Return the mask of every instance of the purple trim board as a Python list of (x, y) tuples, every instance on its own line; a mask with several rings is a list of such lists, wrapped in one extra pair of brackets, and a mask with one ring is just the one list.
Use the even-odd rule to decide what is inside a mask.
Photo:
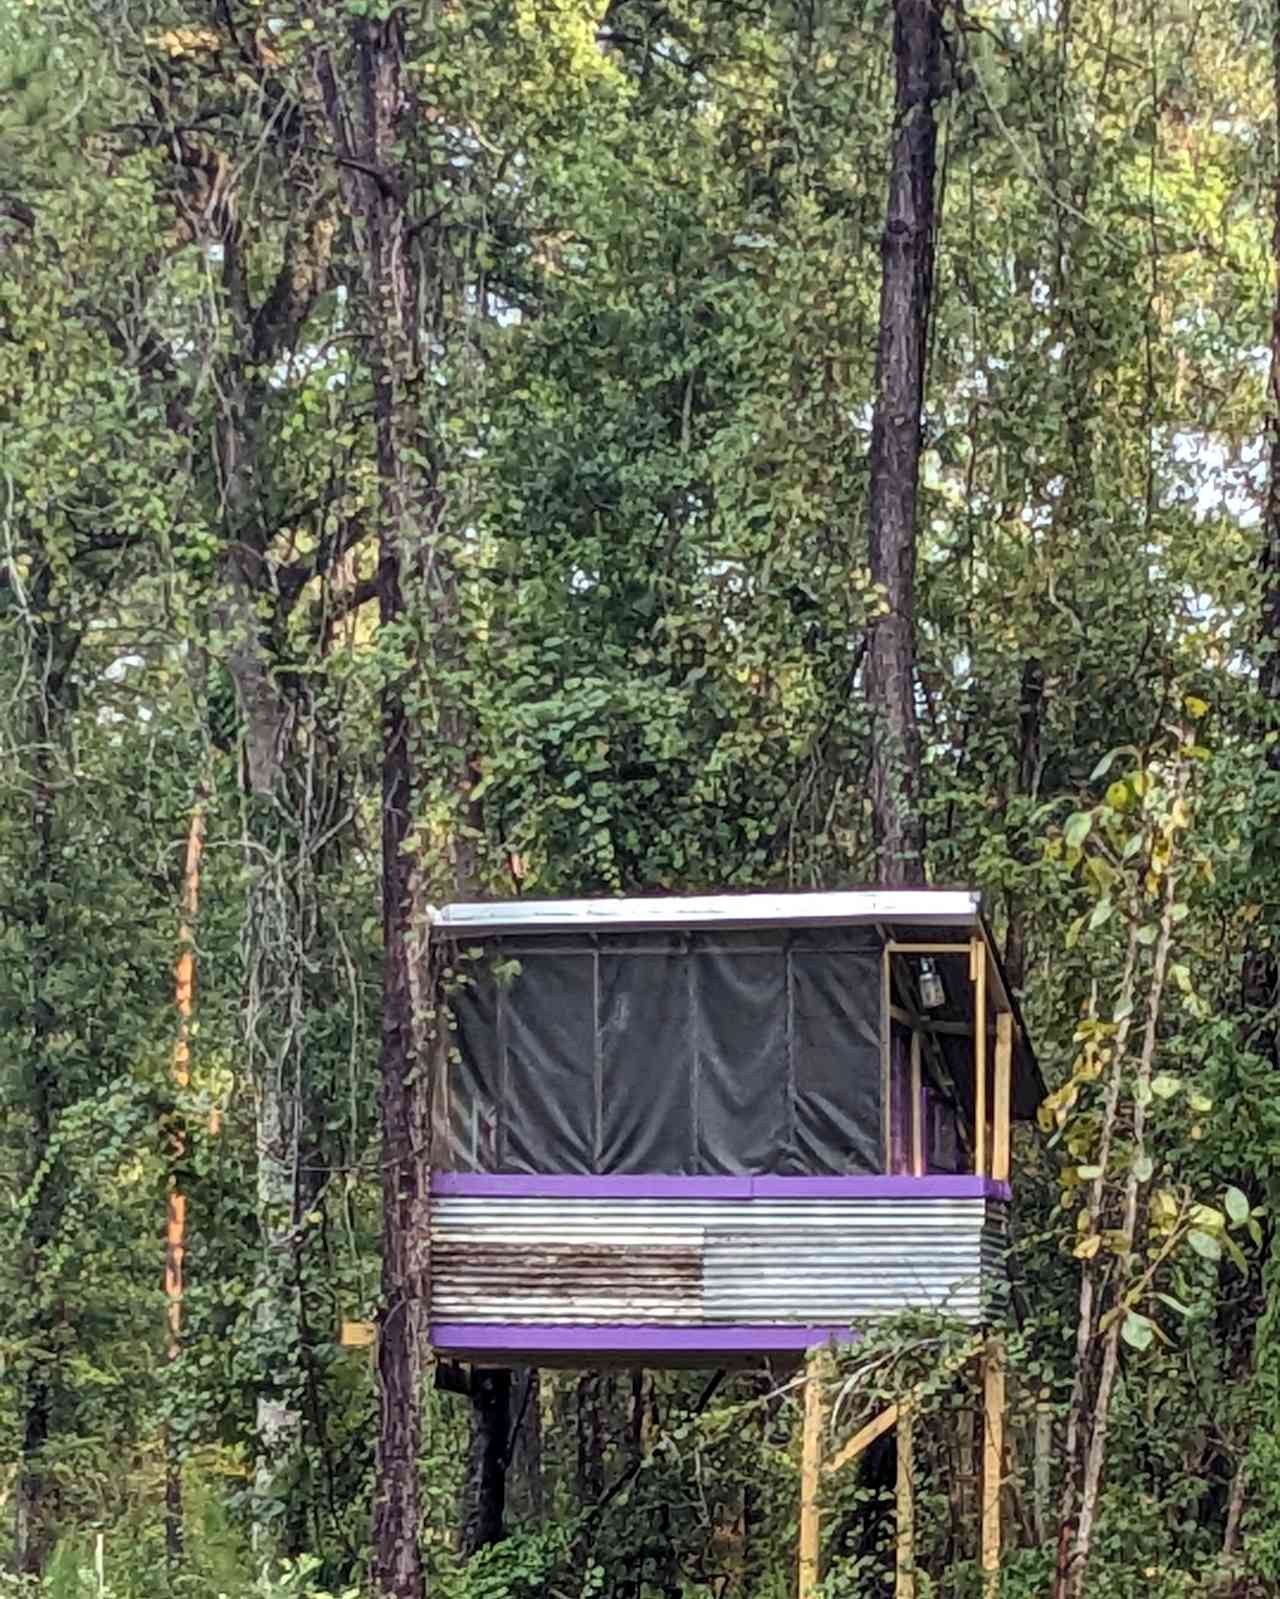
[(686, 1354), (766, 1353), (807, 1349), (833, 1340), (851, 1342), (856, 1338), (848, 1326), (805, 1326), (769, 1324), (680, 1327), (645, 1325), (519, 1324), (436, 1323), (430, 1329), (431, 1344), (441, 1351), (461, 1350), (519, 1355), (620, 1352)]
[(627, 1175), (586, 1176), (434, 1172), (430, 1191), (435, 1197), (605, 1199), (740, 1200), (793, 1198), (911, 1200), (987, 1198), (1008, 1201), (1012, 1195), (1009, 1183), (973, 1175), (793, 1177), (779, 1176), (739, 1177), (725, 1176)]

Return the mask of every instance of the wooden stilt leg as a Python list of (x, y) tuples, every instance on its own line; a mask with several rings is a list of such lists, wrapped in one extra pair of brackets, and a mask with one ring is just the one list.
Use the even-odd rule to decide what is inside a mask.
[(913, 1467), (913, 1412), (905, 1403), (900, 1409), (897, 1426), (896, 1534), (896, 1568), (895, 1599), (915, 1599), (915, 1535)]
[(1003, 1341), (994, 1333), (987, 1341), (982, 1360), (984, 1401), (983, 1408), (983, 1449), (981, 1491), (981, 1532), (984, 1599), (997, 1599), (1000, 1585), (1001, 1551), (1001, 1491), (1003, 1467), (1005, 1413), (1005, 1375)]
[(798, 1599), (814, 1599), (820, 1578), (820, 1520), (819, 1495), (822, 1472), (823, 1438), (825, 1415), (822, 1381), (826, 1368), (826, 1350), (811, 1350), (807, 1361), (802, 1448), (799, 1546)]

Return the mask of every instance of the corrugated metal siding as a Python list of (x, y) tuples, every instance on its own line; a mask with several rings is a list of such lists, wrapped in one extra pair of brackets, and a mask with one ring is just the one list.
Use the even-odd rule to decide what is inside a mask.
[(973, 1322), (1004, 1273), (1003, 1205), (985, 1200), (808, 1199), (739, 1201), (440, 1197), (432, 1206), (432, 1319), (445, 1322), (711, 1325), (745, 1323), (843, 1323), (912, 1308), (934, 1308)]
[(982, 1232), (981, 1247), (982, 1277), (984, 1289), (984, 1302), (998, 1312), (1008, 1301), (1009, 1287), (1007, 1257), (1009, 1245), (1007, 1207), (1003, 1202), (987, 1201), (987, 1218)]

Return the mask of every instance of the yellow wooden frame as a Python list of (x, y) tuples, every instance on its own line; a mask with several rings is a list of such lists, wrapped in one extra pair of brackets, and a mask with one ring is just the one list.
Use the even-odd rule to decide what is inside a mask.
[[(944, 1030), (974, 1039), (974, 1101), (973, 1156), (974, 1174), (1007, 1181), (1010, 1175), (1012, 1056), (1017, 1030), (1011, 1002), (993, 962), (984, 934), (975, 933), (968, 943), (912, 943), (900, 940), (884, 940), (882, 962), (882, 1081), (884, 1109), (882, 1135), (886, 1172), (891, 1165), (891, 1029), (894, 1021), (912, 1030), (911, 1170), (917, 1175), (925, 1174), (919, 1109), (921, 1036), (944, 1029), (931, 1027), (927, 1020), (892, 1002), (892, 956), (897, 955), (969, 955), (969, 976), (974, 988), (974, 1025), (950, 1024)], [(994, 1082), (988, 1086), (990, 1020), (993, 1010), (995, 1035)]]
[(822, 1436), (825, 1423), (825, 1406), (822, 1386), (829, 1360), (829, 1351), (824, 1347), (809, 1352), (806, 1364), (801, 1470), (801, 1497), (799, 1531), (798, 1599), (814, 1599), (820, 1578), (820, 1521), (819, 1488), (822, 1469)]
[[(815, 1599), (820, 1581), (821, 1523), (819, 1496), (823, 1478), (843, 1468), (891, 1428), (898, 1428), (897, 1478), (896, 1482), (895, 1599), (915, 1599), (914, 1425), (925, 1384), (918, 1385), (864, 1424), (829, 1460), (823, 1460), (823, 1434), (827, 1410), (822, 1386), (830, 1371), (830, 1349), (826, 1346), (810, 1352), (807, 1360), (802, 1447), (797, 1599)], [(981, 1475), (981, 1528), (984, 1599), (994, 1599), (998, 1589), (1001, 1538), (1000, 1499), (1003, 1455), (1005, 1390), (1002, 1340), (996, 1335), (983, 1335), (958, 1350), (940, 1367), (940, 1375), (953, 1374), (975, 1357), (980, 1358), (983, 1384), (984, 1445)]]
[(984, 1599), (997, 1599), (999, 1591), (1002, 1542), (1001, 1509), (1006, 1401), (1006, 1389), (1003, 1339), (993, 1334), (988, 1340), (983, 1352), (983, 1456), (981, 1480), (981, 1558)]
[[(921, 1116), (923, 1040), (929, 1029), (925, 1019), (893, 1003), (892, 956), (969, 955), (969, 976), (973, 986), (974, 1174), (1005, 1182), (1010, 1178), (1013, 1045), (1018, 1032), (1011, 1001), (981, 932), (965, 943), (884, 941), (881, 971), (881, 1061), (885, 1171), (891, 1167), (892, 1028), (894, 1021), (910, 1029), (910, 1169), (918, 1176), (925, 1172), (925, 1132)], [(824, 1477), (848, 1465), (891, 1428), (898, 1428), (895, 1557), (895, 1599), (916, 1599), (915, 1552), (914, 1441), (922, 1384), (863, 1424), (829, 1459), (824, 1459), (823, 1438), (827, 1415), (822, 1385), (829, 1372), (830, 1350), (825, 1347), (808, 1355), (802, 1446), (798, 1576), (798, 1599), (815, 1599), (820, 1580), (821, 1550), (820, 1488)], [(990, 1331), (944, 1362), (943, 1373), (957, 1370), (976, 1355), (981, 1362), (983, 1441), (980, 1475), (980, 1553), (984, 1599), (998, 1599), (1002, 1540), (1001, 1503), (1007, 1396), (1003, 1339)], [(994, 1068), (989, 1093), (988, 1078), (989, 1010), (994, 1012)]]
[(974, 1139), (974, 1175), (987, 1176), (987, 1036), (986, 1021), (987, 999), (987, 964), (985, 943), (981, 937), (974, 936), (971, 946), (970, 976), (974, 986), (974, 1062), (975, 1084)]
[(910, 1082), (911, 1104), (910, 1124), (911, 1134), (911, 1162), (913, 1175), (925, 1176), (925, 1133), (922, 1114), (922, 1039), (919, 1030), (912, 1030), (910, 1045)]
[(996, 1015), (995, 1079), (994, 1084), (995, 1095), (991, 1176), (1001, 1181), (1009, 1181), (1011, 1168), (1011, 1109), (1013, 1026), (1013, 1017), (1009, 1011), (1001, 1010)]

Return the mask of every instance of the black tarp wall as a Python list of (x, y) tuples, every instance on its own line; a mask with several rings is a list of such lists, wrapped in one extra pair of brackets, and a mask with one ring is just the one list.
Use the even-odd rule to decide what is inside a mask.
[(763, 1175), (878, 1173), (884, 1170), (880, 1040), (881, 942), (871, 927), (495, 935), (458, 950), (451, 1000), (455, 1029), (448, 1079), (449, 1156), (456, 1170), (553, 1174), (641, 1173)]

